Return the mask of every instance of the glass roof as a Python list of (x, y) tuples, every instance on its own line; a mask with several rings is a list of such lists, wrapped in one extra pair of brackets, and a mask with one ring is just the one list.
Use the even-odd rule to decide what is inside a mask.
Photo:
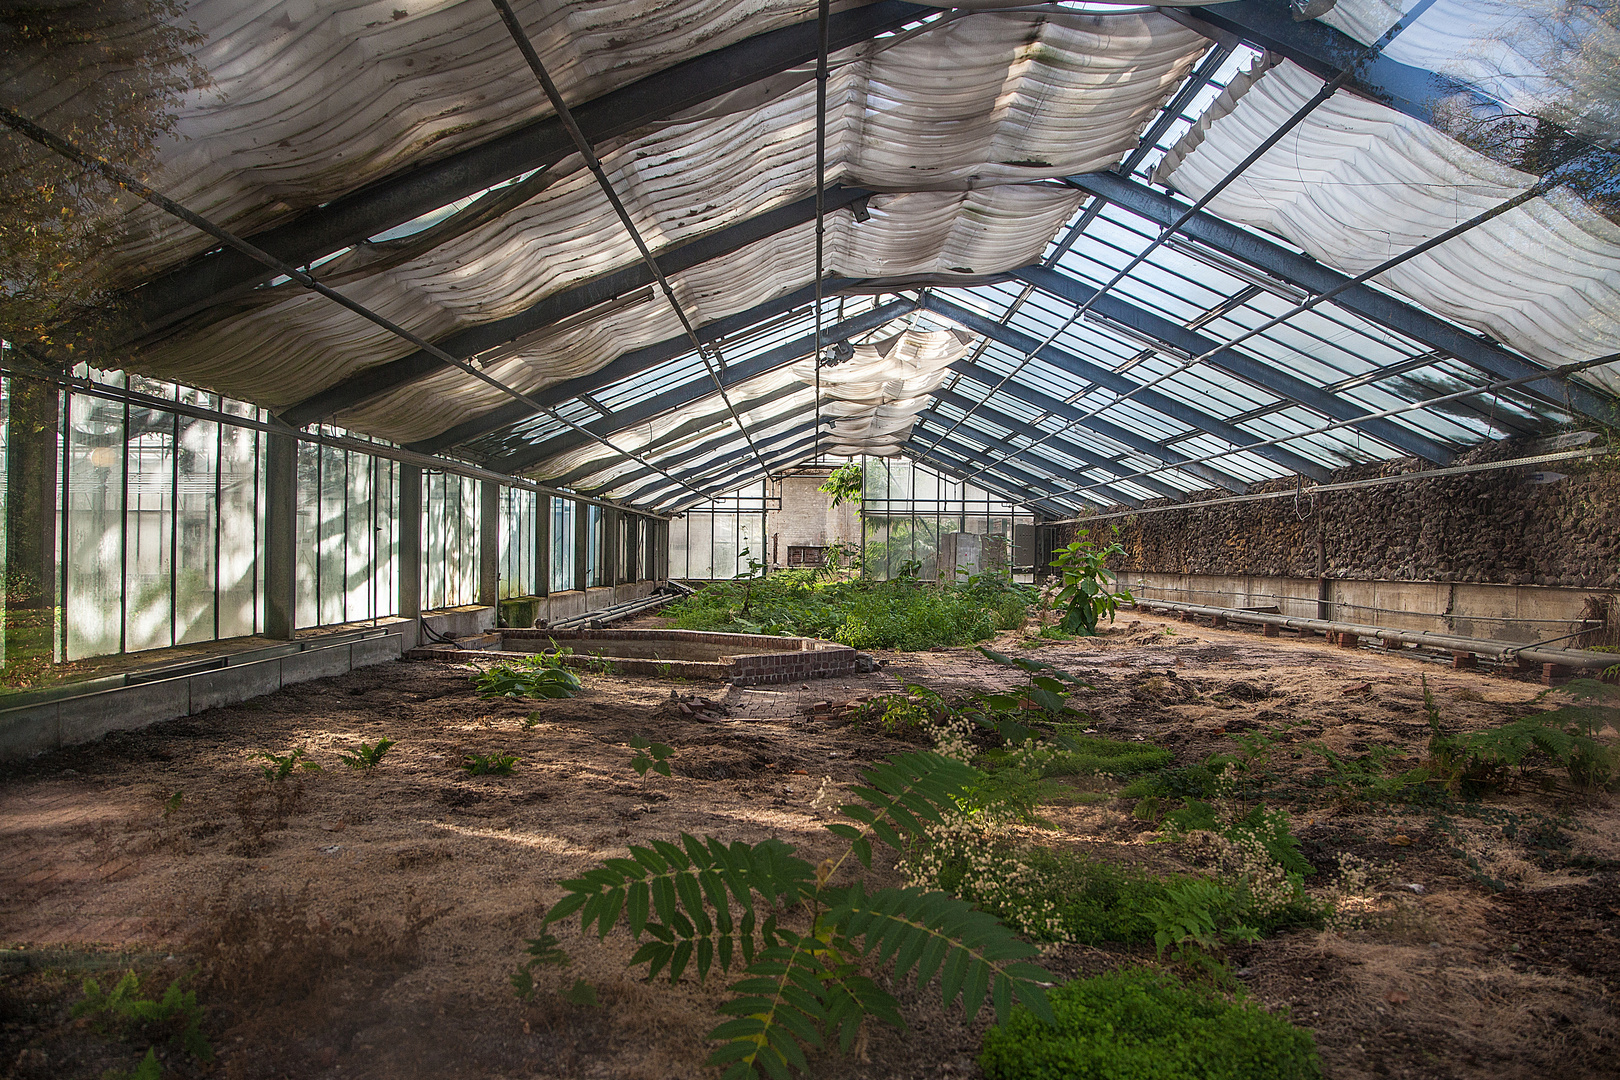
[[(821, 304), (825, 329), (901, 300), (897, 318), (866, 327), (853, 337), (869, 340), (912, 324), (924, 329), (957, 325), (938, 310), (918, 310), (934, 298), (990, 321), (973, 347), (922, 412), (904, 454), (951, 477), (1061, 511), (1182, 496), (1218, 483), (1231, 488), (1412, 455), (1415, 445), (1440, 462), (1482, 441), (1540, 433), (1570, 422), (1572, 415), (1517, 387), (1420, 408), (1425, 400), (1491, 384), (1496, 377), (1330, 300), (1297, 312), (1311, 291), (1181, 233), (1159, 244), (1107, 292), (1121, 307), (1078, 312), (1076, 303), (1014, 277), (971, 286), (909, 287), (830, 296)], [(618, 458), (623, 476), (644, 475), (629, 497), (655, 509), (681, 509), (713, 496), (757, 482), (761, 473), (815, 459), (814, 400), (780, 383), (787, 364), (810, 354), (814, 307), (805, 303), (712, 342), (710, 359), (736, 403), (768, 434), (752, 448), (732, 424), (703, 360), (690, 351), (556, 404), (555, 413), (606, 437), (636, 442), (644, 468)], [(1162, 236), (1160, 224), (1093, 195), (1051, 239), (1041, 266), (1092, 291), (1103, 287)], [(1117, 171), (1146, 187), (1153, 167), (1258, 53), (1246, 46), (1214, 47)], [(558, 455), (590, 446), (590, 440), (548, 414), (469, 441), (456, 449), (483, 462), (547, 477)], [(638, 442), (629, 435), (672, 409), (691, 422), (669, 443)], [(1286, 314), (1286, 319), (1231, 347), (1247, 376), (1207, 352)], [(1157, 318), (1197, 337), (1170, 343), (1141, 328)], [(595, 469), (596, 490), (628, 497)], [(665, 459), (690, 488), (657, 474)], [(598, 445), (598, 456), (607, 472), (616, 455)], [(1299, 250), (1268, 234), (1265, 241), (1290, 253)], [(751, 408), (761, 394), (781, 408)], [(1041, 342), (1052, 351), (1032, 358), (1028, 348)]]

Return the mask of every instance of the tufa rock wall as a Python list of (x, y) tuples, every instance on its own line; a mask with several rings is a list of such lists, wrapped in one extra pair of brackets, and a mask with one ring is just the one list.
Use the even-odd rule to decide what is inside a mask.
[[(1125, 552), (1115, 569), (1169, 573), (1381, 580), (1466, 582), (1620, 589), (1620, 464), (1612, 457), (1549, 463), (1543, 468), (1568, 475), (1553, 483), (1533, 483), (1533, 469), (1522, 467), (1319, 495), (1184, 509), (1099, 522), (1097, 528), (1115, 525)], [(1333, 480), (1352, 480), (1414, 471), (1420, 463), (1410, 459), (1338, 469)], [(1523, 456), (1527, 448), (1497, 444), (1477, 450), (1458, 464)], [(1273, 482), (1256, 490), (1294, 491), (1294, 481)], [(1058, 547), (1073, 539), (1075, 526), (1058, 527)], [(1211, 491), (1194, 494), (1192, 501), (1217, 500), (1230, 493)]]

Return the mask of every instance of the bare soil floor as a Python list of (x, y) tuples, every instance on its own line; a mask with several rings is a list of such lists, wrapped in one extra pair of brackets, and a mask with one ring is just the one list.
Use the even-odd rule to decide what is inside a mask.
[[(575, 964), (545, 985), (586, 977), (603, 1007), (566, 1005), (551, 992), (525, 1006), (506, 981), (562, 880), (636, 842), (688, 832), (755, 841), (778, 835), (815, 861), (838, 845), (820, 826), (862, 766), (908, 746), (812, 711), (813, 703), (888, 692), (911, 680), (948, 693), (1010, 686), (1019, 680), (967, 649), (889, 655), (878, 674), (758, 689), (595, 675), (575, 700), (481, 701), (470, 690), (467, 667), (425, 662), (386, 664), (36, 759), (5, 774), (0, 792), (0, 943), (10, 950), (0, 971), (0, 1076), (62, 1080), (133, 1069), (145, 1050), (68, 1015), (87, 973), (110, 983), (127, 967), (197, 989), (218, 1061), (205, 1068), (164, 1047), (170, 1077), (681, 1077), (711, 1075), (701, 1065), (724, 982), (646, 985), (624, 967), (633, 945), (618, 931), (602, 945), (562, 934)], [(1333, 889), (1340, 852), (1356, 853), (1379, 869), (1360, 896), (1371, 928), (1287, 934), (1243, 948), (1233, 963), (1254, 995), (1314, 1029), (1329, 1077), (1613, 1077), (1620, 1054), (1620, 815), (1609, 798), (1537, 789), (1435, 808), (1352, 805), (1320, 797), (1296, 814), (1315, 889)], [(1351, 754), (1385, 743), (1419, 756), (1427, 738), (1419, 677), (1434, 689), (1447, 724), (1465, 731), (1537, 711), (1538, 683), (1444, 667), (1415, 657), (1135, 616), (1095, 640), (1045, 645), (1028, 653), (1082, 675), (1096, 688), (1074, 698), (1103, 735), (1147, 737), (1188, 765), (1256, 727), (1285, 739), (1284, 778), (1303, 785), (1323, 768), (1309, 741)], [(973, 1076), (983, 1017), (972, 1027), (905, 987), (910, 1030), (872, 1029), (853, 1056), (813, 1058), (818, 1078)], [(1050, 806), (1043, 842), (1163, 866), (1175, 861), (1109, 780), (1079, 779), (1088, 796)], [(1150, 950), (1061, 947), (1045, 962), (1069, 975), (1152, 958)], [(277, 785), (262, 779), (254, 753), (301, 747), (325, 768)], [(636, 778), (627, 741), (638, 733), (675, 747), (674, 777)], [(336, 754), (385, 735), (399, 743), (373, 772), (344, 769)], [(473, 777), (459, 767), (466, 755), (500, 751), (521, 757), (512, 775)], [(672, 694), (722, 700), (729, 719), (691, 719)]]

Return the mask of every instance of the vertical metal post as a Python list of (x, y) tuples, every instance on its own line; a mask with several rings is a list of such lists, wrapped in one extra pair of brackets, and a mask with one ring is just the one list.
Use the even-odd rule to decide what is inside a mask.
[(483, 480), (480, 484), (479, 570), (477, 604), (498, 608), (500, 568), (500, 486), (497, 481)]
[(536, 547), (534, 595), (542, 597), (550, 595), (550, 569), (552, 510), (552, 497), (545, 494), (536, 494), (536, 515), (535, 540)]
[(600, 554), (601, 582), (604, 586), (615, 587), (620, 583), (621, 577), (620, 563), (622, 519), (619, 511), (615, 508), (603, 507), (601, 512), (602, 532), (602, 550)]
[(587, 566), (587, 556), (588, 546), (592, 539), (589, 528), (589, 515), (587, 505), (575, 501), (574, 506), (575, 534), (576, 538), (574, 576), (575, 588), (583, 593), (588, 589)]
[[(297, 570), (297, 442), (291, 434), (273, 433), (267, 437), (265, 520), (265, 636), (278, 640), (293, 640), (296, 632)], [(318, 560), (318, 547), (310, 555)], [(319, 593), (316, 599), (318, 619)]]
[(420, 466), (401, 464), (399, 470), (398, 505), (399, 509), (397, 570), (398, 612), (400, 617), (411, 621), (413, 625), (406, 637), (414, 640), (418, 621), (422, 612), (422, 581), (423, 577), (422, 530), (423, 476)]

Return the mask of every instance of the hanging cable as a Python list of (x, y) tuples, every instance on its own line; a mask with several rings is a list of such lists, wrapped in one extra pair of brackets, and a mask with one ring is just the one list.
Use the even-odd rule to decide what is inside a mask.
[(665, 276), (619, 197), (591, 145), (582, 132), (558, 89), (550, 77), (527, 34), (506, 0), (490, 0), (540, 84), (554, 111), (601, 188), (672, 308), (733, 420), (767, 476), (771, 476), (770, 468), (730, 399), (705, 347)]
[(1421, 1), (1361, 54), (1350, 62), (1241, 161), (1173, 222), (1164, 228), (1150, 244), (1118, 271), (1091, 297), (1075, 308), (1074, 312), (1031, 351), (978, 402), (958, 419), (923, 452), (924, 458), (1033, 361), (1038, 353), (1052, 343), (1166, 242), (1189, 220), (1348, 82), (1362, 65), (1375, 57), (1400, 33), (1424, 13), (1436, 0)]
[(699, 494), (707, 494), (638, 456), (623, 449), (462, 359), (457, 357), (318, 281), (312, 275), (279, 259), (156, 191), (127, 171), (88, 152), (8, 108), (0, 107), (0, 121), (33, 141), (105, 177), (167, 213), (212, 236), (236, 250), (351, 311), (378, 326), (515, 399), (537, 413), (550, 417), (623, 457), (632, 460)]
[(819, 462), (821, 455), (821, 383), (823, 318), (822, 314), (824, 262), (826, 142), (830, 0), (818, 0), (818, 54), (816, 72), (816, 165), (814, 329), (815, 420), (814, 439), (814, 460)]
[(1561, 378), (1597, 367), (1620, 362), (1620, 352), (1585, 361), (1575, 362), (1429, 399), (1383, 410), (1286, 435), (1273, 437), (1176, 462), (1168, 462), (1157, 468), (1125, 474), (1092, 484), (1058, 492), (1058, 496), (1083, 493), (1122, 482), (1183, 468), (1188, 465), (1205, 463), (1267, 446), (1271, 446), (1330, 432), (1371, 419), (1383, 419), (1409, 412), (1429, 410), (1436, 406), (1486, 394), (1499, 394), (1501, 390), (1547, 378)]

